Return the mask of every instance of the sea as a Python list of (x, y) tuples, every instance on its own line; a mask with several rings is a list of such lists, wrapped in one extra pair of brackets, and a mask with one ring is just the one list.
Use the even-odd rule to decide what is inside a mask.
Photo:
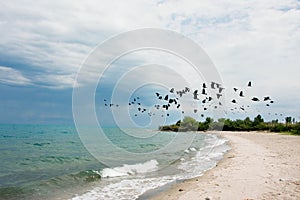
[[(32, 125), (0, 124), (0, 199), (71, 199), (75, 200), (88, 199), (105, 199), (110, 200), (145, 199), (144, 194), (170, 184), (183, 180), (199, 176), (209, 169), (215, 167), (217, 163), (230, 148), (224, 138), (219, 137), (217, 133), (176, 132), (161, 132), (157, 130), (129, 128), (125, 130), (110, 127), (102, 129), (109, 141), (120, 149), (125, 150), (126, 154), (120, 154), (114, 149), (110, 149), (109, 145), (102, 148), (100, 141), (98, 146), (99, 156), (92, 152), (87, 140), (83, 141), (82, 131), (90, 132), (94, 130), (84, 127), (78, 135), (78, 129), (73, 125)], [(151, 134), (151, 139), (144, 140), (144, 137), (135, 140), (139, 134), (145, 136)], [(172, 141), (178, 138), (190, 138), (192, 140), (180, 139), (172, 145)], [(124, 155), (133, 155), (130, 159), (124, 158)], [(128, 137), (123, 136), (124, 132), (132, 135)], [(95, 136), (94, 144), (100, 137)], [(164, 148), (169, 150), (159, 152)], [(109, 162), (113, 157), (114, 163)]]

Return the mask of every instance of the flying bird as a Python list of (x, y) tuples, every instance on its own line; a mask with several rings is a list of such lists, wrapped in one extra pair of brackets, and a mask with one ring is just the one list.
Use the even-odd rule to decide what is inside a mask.
[(169, 102), (170, 104), (174, 102), (174, 99), (169, 99)]
[(221, 94), (215, 94), (217, 95), (217, 99), (218, 99), (223, 95)]
[(248, 87), (252, 87), (252, 82), (250, 80), (248, 83)]
[(186, 87), (185, 88), (185, 92), (190, 92), (190, 88)]
[(215, 85), (216, 83), (215, 82), (211, 82), (211, 88), (214, 89), (215, 89)]
[(239, 96), (242, 97), (244, 97), (243, 92), (244, 91), (240, 91), (240, 92)]
[(260, 100), (256, 97), (254, 97), (250, 100), (254, 101), (258, 101)]
[(265, 96), (263, 101), (271, 100), (269, 96), (266, 96), (266, 98)]
[(226, 88), (219, 87), (219, 93), (223, 93), (221, 92)]

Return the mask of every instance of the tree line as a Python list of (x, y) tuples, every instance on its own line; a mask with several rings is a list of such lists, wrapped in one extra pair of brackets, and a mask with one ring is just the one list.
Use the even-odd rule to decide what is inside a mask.
[(173, 131), (177, 132), (194, 131), (220, 130), (227, 131), (258, 131), (281, 132), (288, 132), (288, 133), (300, 135), (300, 122), (296, 122), (292, 117), (285, 117), (285, 123), (281, 123), (277, 120), (273, 120), (270, 122), (265, 122), (261, 115), (257, 115), (252, 121), (248, 116), (243, 120), (239, 119), (233, 120), (229, 119), (221, 118), (216, 121), (215, 122), (213, 118), (207, 117), (204, 122), (199, 122), (193, 118), (188, 116), (184, 117), (182, 121), (180, 120), (175, 124), (163, 126), (159, 126), (159, 130), (164, 131)]

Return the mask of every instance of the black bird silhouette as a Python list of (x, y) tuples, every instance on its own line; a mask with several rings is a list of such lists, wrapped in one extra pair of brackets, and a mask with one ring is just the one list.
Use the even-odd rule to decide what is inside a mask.
[(256, 97), (254, 97), (250, 100), (254, 101), (258, 101), (260, 100)]
[(234, 100), (233, 98), (232, 103), (237, 103), (235, 99)]
[(217, 95), (217, 99), (218, 99), (223, 95), (221, 94), (215, 94)]
[(272, 101), (271, 99), (270, 103), (274, 103), (273, 99)]
[(203, 88), (207, 88), (205, 83), (203, 83)]
[(174, 89), (173, 87), (170, 91), (170, 93), (174, 93)]
[(164, 99), (165, 100), (167, 101), (168, 99), (168, 95), (166, 95)]
[(156, 96), (159, 97), (161, 95), (158, 93), (156, 93)]
[(237, 88), (233, 88), (234, 91), (236, 92), (238, 89)]
[(202, 94), (205, 95), (206, 95), (205, 89), (202, 89)]
[(198, 90), (195, 90), (193, 94), (193, 98), (196, 100), (200, 100), (198, 98)]
[(248, 83), (248, 87), (252, 87), (252, 82), (250, 80)]
[(180, 106), (180, 104), (178, 104), (177, 107), (178, 109)]
[(271, 100), (269, 96), (266, 96), (266, 98), (265, 96), (263, 101)]
[(223, 93), (221, 92), (226, 88), (219, 87), (219, 93)]
[(239, 96), (242, 97), (244, 97), (243, 92), (244, 91), (240, 91), (240, 92)]
[(214, 89), (215, 89), (215, 85), (216, 83), (215, 82), (211, 82), (211, 88)]
[(197, 113), (197, 109), (194, 109), (194, 113)]
[(162, 98), (162, 96), (159, 96), (160, 101)]
[(186, 87), (185, 88), (185, 92), (190, 92), (190, 88)]
[(177, 94), (181, 97), (182, 97), (183, 93), (182, 91), (176, 91)]

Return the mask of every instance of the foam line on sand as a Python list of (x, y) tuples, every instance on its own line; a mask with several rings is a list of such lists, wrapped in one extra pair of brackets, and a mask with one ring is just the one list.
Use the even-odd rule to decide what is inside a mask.
[(166, 200), (173, 200), (178, 199), (183, 200), (206, 199), (296, 199), (300, 199), (300, 136), (282, 135), (274, 133), (244, 132), (222, 132), (222, 136), (229, 140), (232, 150), (226, 154), (224, 159), (214, 168), (206, 172), (203, 176), (188, 180), (182, 182), (174, 185), (169, 189), (158, 194), (151, 199), (153, 200), (163, 199)]

